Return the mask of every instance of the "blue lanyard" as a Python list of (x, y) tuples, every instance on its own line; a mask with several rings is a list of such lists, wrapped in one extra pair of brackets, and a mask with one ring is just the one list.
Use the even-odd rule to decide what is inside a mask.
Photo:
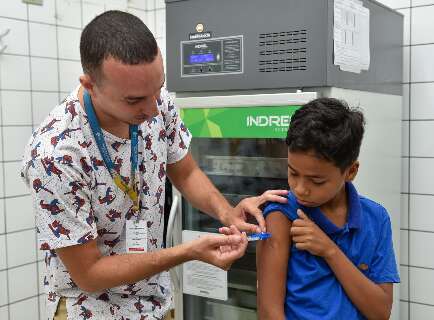
[(130, 125), (129, 128), (131, 143), (131, 154), (130, 158), (131, 164), (131, 187), (129, 187), (115, 170), (114, 164), (111, 158), (106, 144), (104, 138), (104, 136), (95, 113), (94, 107), (89, 94), (85, 89), (83, 95), (85, 109), (92, 132), (106, 167), (107, 168), (115, 183), (120, 189), (129, 195), (134, 204), (134, 209), (138, 209), (137, 198), (137, 194), (134, 189), (135, 175), (138, 163), (138, 125)]

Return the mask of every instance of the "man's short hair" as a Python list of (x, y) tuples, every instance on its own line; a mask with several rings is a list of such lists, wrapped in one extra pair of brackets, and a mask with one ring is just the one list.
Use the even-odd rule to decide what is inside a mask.
[(287, 134), (286, 142), (290, 152), (312, 152), (318, 157), (331, 162), (343, 171), (356, 161), (359, 155), (362, 140), (364, 132), (364, 126), (365, 122), (363, 114), (360, 110), (351, 108), (343, 101), (331, 98), (318, 98), (306, 104), (296, 111), (292, 117)]
[(131, 14), (121, 11), (111, 10), (103, 13), (94, 18), (82, 31), (80, 42), (80, 53), (83, 72), (89, 75), (98, 81), (102, 75), (101, 72), (101, 66), (104, 60), (110, 57), (123, 63), (133, 65), (152, 62), (158, 54), (158, 45), (153, 35), (144, 23), (137, 17)]

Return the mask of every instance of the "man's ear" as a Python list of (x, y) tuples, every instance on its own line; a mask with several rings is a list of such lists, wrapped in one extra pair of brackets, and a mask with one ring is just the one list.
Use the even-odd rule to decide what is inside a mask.
[(79, 79), (82, 86), (92, 95), (93, 95), (94, 88), (95, 84), (93, 80), (90, 75), (86, 74), (82, 74)]
[(346, 176), (346, 181), (353, 181), (355, 178), (358, 172), (359, 166), (359, 161), (355, 161), (347, 170), (348, 170)]

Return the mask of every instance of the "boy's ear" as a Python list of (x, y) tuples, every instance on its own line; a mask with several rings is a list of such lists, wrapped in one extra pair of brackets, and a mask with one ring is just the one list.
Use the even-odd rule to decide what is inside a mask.
[(346, 181), (353, 181), (355, 178), (358, 172), (359, 166), (359, 162), (357, 161), (355, 161), (349, 168), (347, 172), (346, 179)]

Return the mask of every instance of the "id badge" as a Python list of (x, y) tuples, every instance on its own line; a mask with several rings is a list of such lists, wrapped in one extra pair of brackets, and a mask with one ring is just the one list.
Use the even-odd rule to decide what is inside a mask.
[(146, 221), (142, 220), (137, 221), (136, 219), (126, 220), (126, 247), (127, 253), (142, 253), (147, 252), (147, 243), (148, 237), (147, 230), (148, 232)]

